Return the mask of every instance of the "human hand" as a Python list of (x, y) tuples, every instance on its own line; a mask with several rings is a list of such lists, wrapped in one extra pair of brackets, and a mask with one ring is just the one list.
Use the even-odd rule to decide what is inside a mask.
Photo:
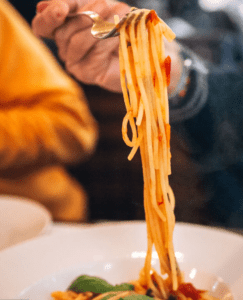
[[(117, 37), (104, 40), (98, 40), (92, 37), (90, 30), (93, 21), (84, 16), (79, 16), (67, 18), (68, 14), (79, 11), (95, 11), (106, 20), (113, 22), (114, 15), (118, 14), (120, 18), (130, 11), (130, 7), (124, 3), (111, 0), (53, 0), (49, 1), (42, 1), (37, 4), (37, 14), (33, 20), (32, 25), (34, 33), (38, 36), (55, 39), (59, 52), (59, 56), (65, 63), (66, 70), (76, 77), (80, 81), (86, 84), (95, 84), (112, 91), (121, 92), (118, 50), (119, 38)], [(171, 70), (171, 82), (168, 88), (169, 94), (172, 93), (180, 79), (181, 66), (179, 54), (179, 48), (176, 42), (169, 43), (165, 41), (166, 53), (170, 56), (172, 61)]]
[(80, 81), (86, 84), (93, 84), (98, 85), (106, 89), (117, 92), (121, 92), (119, 66), (118, 48), (119, 38), (117, 37), (104, 40), (96, 40), (91, 34), (92, 21), (88, 18), (80, 15), (72, 18), (67, 18), (69, 13), (80, 11), (94, 11), (107, 21), (114, 22), (114, 15), (123, 16), (130, 11), (130, 7), (124, 3), (111, 0), (53, 0), (49, 1), (42, 1), (37, 4), (37, 14), (33, 20), (32, 25), (34, 33), (38, 36), (54, 39), (57, 45), (59, 57), (63, 60), (67, 71), (73, 75)]

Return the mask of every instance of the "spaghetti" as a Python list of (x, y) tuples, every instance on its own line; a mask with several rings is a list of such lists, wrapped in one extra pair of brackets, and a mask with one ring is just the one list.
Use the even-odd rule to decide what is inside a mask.
[[(110, 291), (104, 294), (95, 294), (86, 296), (85, 293), (80, 294), (73, 291), (61, 292), (56, 292), (51, 295), (56, 299), (78, 299), (82, 300), (91, 299), (96, 300), (105, 299), (116, 300), (140, 294), (163, 300), (171, 299), (186, 300), (209, 300), (215, 299), (203, 291), (195, 289), (191, 283), (185, 283), (176, 261), (173, 244), (173, 232), (175, 224), (174, 208), (175, 200), (168, 178), (171, 173), (171, 167), (169, 111), (167, 89), (170, 77), (170, 57), (165, 57), (164, 37), (170, 42), (176, 37), (171, 29), (156, 15), (155, 11), (137, 9), (132, 11), (126, 21), (120, 28), (120, 46), (119, 51), (121, 82), (125, 105), (127, 111), (122, 124), (122, 135), (125, 143), (132, 149), (128, 157), (129, 161), (133, 158), (138, 149), (140, 149), (144, 181), (144, 204), (147, 228), (148, 247), (144, 266), (141, 271), (138, 280), (131, 282), (134, 290), (126, 291)], [(151, 266), (153, 246), (158, 254), (160, 266), (160, 275)]]
[[(168, 299), (171, 294), (176, 295), (182, 299), (195, 299), (186, 296), (185, 290), (195, 288), (190, 284), (183, 283), (183, 278), (176, 261), (173, 244), (173, 232), (175, 224), (174, 208), (175, 200), (168, 178), (171, 173), (171, 167), (169, 111), (167, 87), (170, 80), (170, 57), (165, 55), (164, 38), (170, 42), (175, 38), (175, 34), (157, 15), (154, 10), (134, 10), (120, 29), (120, 50), (119, 54), (122, 91), (127, 112), (124, 118), (122, 126), (122, 135), (125, 143), (133, 149), (127, 158), (131, 160), (139, 147), (141, 155), (144, 183), (144, 204), (147, 228), (148, 248), (144, 266), (140, 273), (139, 279), (133, 283), (140, 293), (145, 293), (149, 289), (154, 297), (161, 299)], [(152, 269), (151, 262), (153, 246), (159, 257), (161, 276)], [(211, 299), (206, 294), (197, 292), (201, 299)], [(130, 140), (128, 136), (128, 123), (130, 125), (132, 136)]]
[[(133, 149), (129, 156), (130, 160), (139, 146), (142, 160), (144, 183), (144, 205), (147, 225), (148, 247), (145, 265), (140, 277), (141, 284), (153, 290), (155, 296), (166, 299), (171, 290), (177, 290), (181, 280), (181, 276), (176, 264), (173, 246), (173, 231), (175, 223), (174, 211), (174, 197), (169, 185), (168, 178), (171, 172), (170, 167), (170, 135), (169, 114), (167, 90), (167, 79), (165, 65), (164, 35), (170, 42), (176, 37), (167, 25), (157, 17), (154, 11), (144, 10), (135, 10), (120, 30), (120, 62), (121, 82), (127, 113), (122, 124), (122, 131), (124, 142)], [(159, 256), (161, 274), (168, 276), (165, 281), (153, 271), (151, 275), (151, 261), (153, 244)], [(132, 132), (132, 139), (130, 140), (127, 134), (127, 125), (129, 121)], [(155, 288), (153, 277), (157, 278), (159, 285)]]

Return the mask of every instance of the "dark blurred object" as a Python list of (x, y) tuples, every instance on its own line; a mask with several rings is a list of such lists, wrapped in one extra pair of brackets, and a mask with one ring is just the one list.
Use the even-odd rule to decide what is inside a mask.
[(143, 196), (143, 182), (141, 161), (139, 153), (136, 154), (132, 161), (128, 161), (127, 157), (131, 149), (126, 146), (122, 139), (121, 126), (123, 118), (126, 113), (122, 94), (112, 93), (104, 90), (98, 87), (90, 86), (84, 86), (85, 92), (88, 98), (91, 110), (99, 124), (100, 137), (95, 155), (86, 163), (82, 165), (70, 168), (69, 170), (85, 187), (88, 192), (90, 207), (90, 217), (91, 221), (99, 219), (122, 220), (144, 219)]
[(36, 0), (9, 0), (9, 1), (19, 12), (26, 20), (29, 24), (30, 24), (32, 20), (35, 15), (36, 11), (36, 4), (40, 1)]
[(179, 17), (185, 20), (194, 26), (198, 29), (202, 29), (206, 30), (208, 29), (212, 30), (217, 28), (226, 31), (236, 31), (236, 25), (232, 23), (232, 22), (225, 12), (221, 11), (207, 12), (202, 10), (199, 5), (197, 0), (179, 0), (181, 1), (173, 0), (168, 0), (168, 11), (172, 17)]
[(189, 9), (190, 10), (198, 10), (199, 7), (197, 1), (193, 0), (183, 0), (179, 1), (175, 0), (172, 0), (168, 1), (168, 11), (169, 11), (171, 15), (176, 16), (182, 16), (182, 14), (187, 13)]
[[(243, 41), (242, 34), (237, 23), (234, 23), (232, 19), (223, 10), (210, 12), (202, 10), (199, 5), (197, 0), (181, 0), (183, 1), (170, 0), (168, 3), (168, 10), (170, 17), (167, 22), (175, 32), (177, 36), (177, 40), (207, 60), (217, 65), (220, 65), (220, 69), (222, 72), (235, 70), (238, 68), (243, 69)], [(186, 34), (186, 25), (189, 29), (187, 37)]]

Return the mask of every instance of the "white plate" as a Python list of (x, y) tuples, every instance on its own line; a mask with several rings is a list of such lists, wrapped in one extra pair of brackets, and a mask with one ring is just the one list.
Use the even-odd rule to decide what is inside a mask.
[(7, 196), (0, 196), (0, 250), (32, 238), (44, 232), (51, 223), (51, 215), (47, 209), (42, 205), (32, 200), (15, 196), (5, 195)]
[[(65, 289), (76, 276), (84, 273), (101, 276), (113, 283), (117, 283), (121, 281), (137, 278), (139, 270), (143, 264), (146, 247), (146, 228), (144, 222), (124, 222), (124, 223), (101, 225), (79, 229), (71, 228), (53, 236), (42, 236), (5, 250), (0, 253), (0, 299), (28, 298), (38, 300), (49, 300), (48, 296), (51, 291), (58, 289)], [(243, 300), (243, 240), (242, 236), (219, 230), (184, 224), (177, 224), (174, 235), (176, 255), (181, 266), (192, 280), (199, 284), (198, 288), (206, 287), (213, 290), (223, 281), (227, 283), (234, 295), (234, 300)]]

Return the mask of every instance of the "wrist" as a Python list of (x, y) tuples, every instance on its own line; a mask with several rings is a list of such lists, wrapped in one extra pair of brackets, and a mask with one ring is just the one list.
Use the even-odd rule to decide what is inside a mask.
[(192, 117), (199, 112), (206, 102), (208, 93), (208, 85), (207, 81), (209, 69), (208, 68), (208, 63), (192, 51), (185, 47), (180, 44), (180, 53), (182, 68), (180, 79), (176, 87), (170, 95), (169, 93), (169, 99), (171, 114), (171, 120), (175, 121), (181, 121)]
[(180, 68), (180, 72), (178, 72), (180, 75), (174, 82), (169, 90), (168, 89), (169, 94), (169, 98), (174, 100), (179, 97), (180, 98), (184, 98), (187, 92), (189, 84), (190, 84), (190, 73), (192, 61), (189, 59), (184, 57), (181, 52), (177, 55), (180, 57)]
[(190, 86), (192, 79), (191, 81), (192, 73), (197, 72), (203, 75), (207, 75), (208, 71), (207, 64), (199, 57), (194, 53), (190, 50), (181, 45), (179, 45), (180, 48), (179, 55), (181, 62), (181, 74), (176, 86), (169, 94), (170, 102), (174, 106), (178, 105), (186, 96)]

